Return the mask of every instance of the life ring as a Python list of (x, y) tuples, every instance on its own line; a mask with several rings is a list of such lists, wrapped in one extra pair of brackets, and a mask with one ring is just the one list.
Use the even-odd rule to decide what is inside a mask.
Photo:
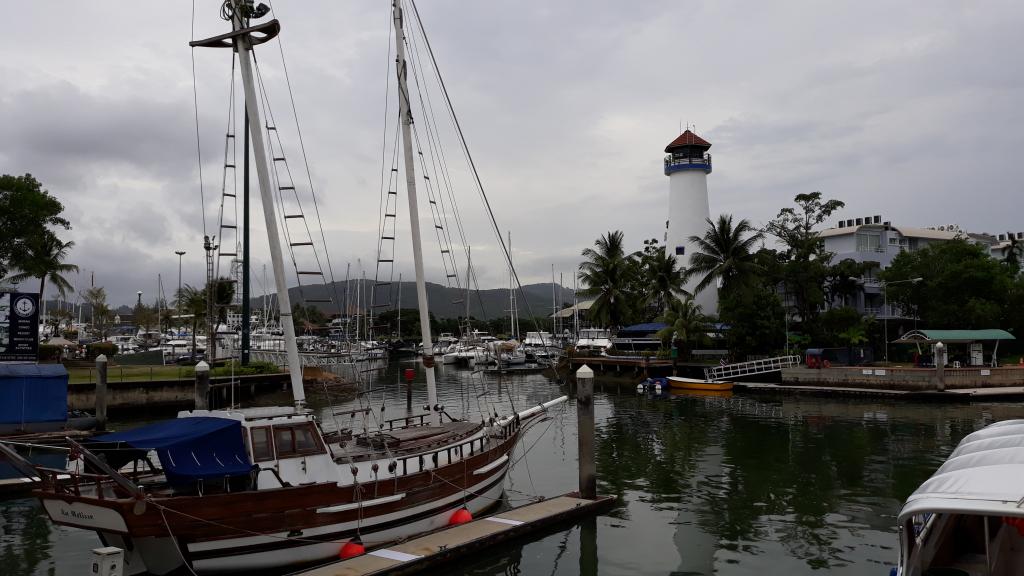
[(830, 368), (831, 366), (830, 360), (825, 359), (822, 364), (824, 368)]

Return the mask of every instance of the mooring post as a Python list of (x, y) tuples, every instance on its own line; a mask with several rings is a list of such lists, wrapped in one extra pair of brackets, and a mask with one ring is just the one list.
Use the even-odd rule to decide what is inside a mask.
[(936, 369), (936, 387), (938, 391), (944, 391), (945, 387), (944, 380), (944, 369), (946, 357), (945, 345), (941, 342), (935, 344), (934, 358)]
[(204, 361), (200, 361), (195, 367), (195, 397), (194, 402), (195, 406), (195, 410), (208, 410), (208, 403), (210, 379), (210, 366)]
[(96, 359), (96, 363), (97, 377), (95, 391), (95, 414), (97, 422), (97, 429), (102, 431), (106, 429), (107, 415), (107, 390), (108, 360), (105, 355), (101, 354)]
[(594, 418), (593, 395), (594, 373), (585, 363), (576, 373), (577, 387), (576, 401), (577, 409), (579, 471), (579, 490), (581, 498), (588, 499), (596, 499), (596, 467), (594, 449)]

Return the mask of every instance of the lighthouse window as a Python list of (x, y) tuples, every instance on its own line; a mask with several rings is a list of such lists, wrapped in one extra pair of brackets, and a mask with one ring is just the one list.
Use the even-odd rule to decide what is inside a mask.
[(677, 256), (680, 255), (684, 255), (685, 253), (685, 246), (676, 246), (675, 249), (675, 253)]

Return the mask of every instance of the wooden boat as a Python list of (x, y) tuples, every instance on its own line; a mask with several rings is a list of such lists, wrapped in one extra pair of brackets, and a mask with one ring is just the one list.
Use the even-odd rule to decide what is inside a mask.
[[(428, 399), (423, 414), (388, 420), (365, 405), (360, 411), (367, 429), (358, 434), (343, 430), (326, 434), (306, 404), (293, 321), (282, 321), (294, 406), (218, 411), (197, 410), (179, 413), (177, 419), (119, 433), (100, 436), (80, 444), (71, 440), (73, 468), (69, 483), (63, 484), (59, 475), (69, 471), (34, 466), (4, 446), (2, 451), (15, 460), (24, 474), (42, 476), (42, 485), (34, 493), (55, 524), (95, 530), (104, 544), (125, 549), (124, 575), (277, 571), (336, 558), (341, 551), (389, 542), (443, 526), (468, 511), (473, 515), (500, 502), (507, 470), (524, 421), (567, 399), (563, 397), (506, 416), (484, 415), (480, 422), (454, 421), (437, 399), (416, 197), (402, 9), (398, 0), (393, 4), (402, 137), (422, 340)], [(281, 317), (290, 319), (291, 309), (274, 197), (275, 186), (269, 175), (261, 109), (254, 82), (251, 48), (274, 37), (281, 29), (277, 20), (253, 25), (268, 9), (249, 0), (225, 0), (220, 13), (232, 23), (232, 32), (191, 43), (195, 46), (233, 48), (238, 57), (254, 154)]]
[(899, 576), (959, 575), (1014, 575), (1024, 573), (1024, 488), (1019, 480), (1024, 476), (1024, 420), (1008, 420), (992, 424), (965, 437), (941, 467), (908, 498), (898, 517), (899, 563), (893, 573)]
[(670, 376), (666, 378), (671, 389), (678, 390), (691, 390), (714, 391), (730, 391), (734, 387), (732, 382), (709, 381), (675, 376)]

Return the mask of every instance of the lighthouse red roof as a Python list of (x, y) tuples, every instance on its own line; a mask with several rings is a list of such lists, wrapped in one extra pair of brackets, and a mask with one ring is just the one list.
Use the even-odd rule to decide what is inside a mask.
[(682, 147), (693, 146), (704, 148), (705, 150), (711, 147), (711, 143), (708, 142), (688, 129), (679, 136), (668, 145), (665, 149), (665, 153), (670, 153), (674, 150)]

